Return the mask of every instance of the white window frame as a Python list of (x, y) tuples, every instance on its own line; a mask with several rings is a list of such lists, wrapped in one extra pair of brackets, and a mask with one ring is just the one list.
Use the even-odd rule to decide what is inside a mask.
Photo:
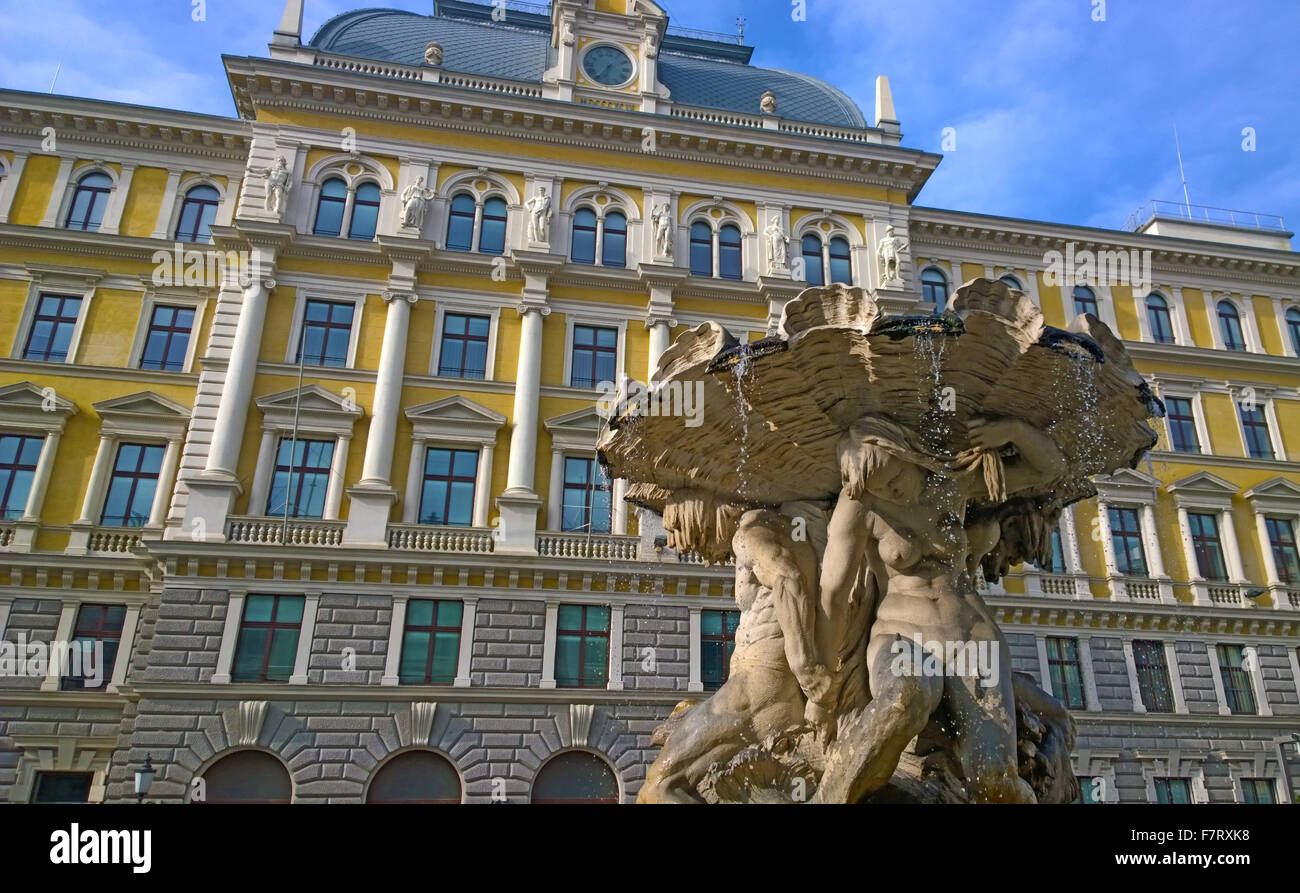
[[(584, 458), (596, 461), (596, 440), (601, 420), (595, 408), (593, 407), (545, 420), (544, 426), (551, 437), (552, 458), (548, 489), (547, 532), (562, 533), (564, 465), (566, 457)], [(625, 535), (627, 526), (627, 509), (623, 499), (626, 489), (626, 480), (619, 478), (611, 481), (611, 535), (618, 536)]]
[[(10, 544), (10, 551), (25, 551), (30, 549), (35, 535), (35, 526), (39, 523), (49, 483), (52, 478), (59, 445), (67, 420), (78, 412), (77, 404), (55, 393), (48, 393), (31, 382), (24, 381), (0, 388), (0, 433), (44, 438), (41, 451), (22, 518), (17, 522), (6, 522), (17, 526), (14, 542)], [(50, 412), (44, 409), (48, 398), (54, 405)], [(0, 624), (0, 636), (4, 627)]]
[(1277, 322), (1283, 345), (1283, 355), (1291, 357), (1300, 357), (1300, 352), (1297, 352), (1297, 347), (1290, 336), (1286, 316), (1287, 312), (1294, 309), (1300, 312), (1300, 300), (1288, 297), (1278, 300), (1275, 305), (1277, 309)]
[[(1234, 803), (1244, 803), (1244, 780), (1255, 779), (1270, 781), (1273, 786), (1274, 804), (1284, 804), (1286, 787), (1283, 782), (1276, 758), (1270, 759), (1266, 753), (1244, 755), (1225, 755), (1224, 759), (1233, 787)], [(1269, 772), (1269, 765), (1273, 765), (1273, 771)], [(1243, 762), (1249, 766), (1243, 767)]]
[(285, 357), (285, 364), (298, 366), (297, 350), (305, 325), (305, 311), (308, 300), (316, 300), (334, 303), (348, 303), (354, 306), (346, 363), (341, 367), (306, 365), (312, 369), (354, 368), (364, 307), (368, 297), (365, 286), (351, 290), (315, 285), (299, 285), (295, 290), (295, 304)]
[(1183, 382), (1170, 382), (1160, 377), (1155, 379), (1157, 394), (1162, 398), (1170, 397), (1190, 400), (1194, 425), (1197, 437), (1197, 452), (1174, 451), (1168, 419), (1164, 421), (1163, 430), (1167, 452), (1178, 456), (1212, 455), (1210, 438), (1203, 405), (1202, 392), (1195, 384)]
[[(1207, 472), (1198, 472), (1166, 486), (1175, 501), (1188, 576), (1197, 604), (1208, 605), (1207, 586), (1235, 585), (1239, 587), (1247, 583), (1242, 556), (1233, 518), (1232, 498), (1238, 488)], [(1189, 518), (1190, 513), (1215, 515), (1228, 578), (1228, 582), (1208, 581), (1202, 577), (1196, 560)]]
[[(400, 687), (400, 661), (402, 652), (407, 605), (411, 597), (407, 592), (393, 595), (390, 627), (385, 660), (385, 668), (380, 685), (387, 687)], [(470, 666), (478, 596), (466, 595), (433, 599), (439, 601), (461, 600), (463, 606), (457, 669), (452, 688), (465, 688), (470, 686)], [(422, 594), (415, 598), (426, 598)]]
[[(1258, 461), (1288, 461), (1274, 405), (1273, 385), (1252, 384), (1247, 386), (1232, 386), (1230, 394), (1238, 427), (1239, 436), (1242, 447), (1242, 457)], [(1241, 411), (1241, 394), (1244, 387), (1249, 387), (1255, 391), (1254, 403), (1262, 409), (1268, 429), (1269, 438), (1274, 455), (1272, 460), (1250, 456)]]
[[(1246, 716), (1271, 717), (1273, 713), (1266, 697), (1262, 668), (1259, 663), (1259, 644), (1246, 641), (1214, 641), (1206, 642), (1216, 697), (1218, 701), (1220, 715), (1227, 716), (1238, 715), (1232, 714), (1226, 699), (1226, 692), (1218, 660), (1217, 645), (1239, 645), (1243, 650), (1243, 667), (1249, 678), (1254, 699), (1256, 703), (1256, 712)], [(1254, 668), (1248, 665), (1253, 662)]]
[[(1167, 757), (1159, 758), (1142, 757), (1142, 772), (1146, 788), (1147, 802), (1151, 804), (1157, 804), (1155, 784), (1156, 778), (1169, 778), (1188, 779), (1192, 803), (1197, 804), (1209, 803), (1208, 790), (1206, 786), (1203, 767), (1199, 762), (1180, 757), (1175, 753)], [(1187, 775), (1182, 774), (1183, 763), (1189, 763)]]
[[(555, 664), (557, 657), (558, 608), (562, 604), (608, 607), (610, 611), (610, 620), (607, 680), (606, 691), (620, 691), (624, 689), (623, 673), (624, 605), (620, 602), (588, 599), (556, 598), (545, 601), (543, 656), (542, 673), (539, 688), (559, 690), (555, 677)], [(578, 693), (585, 691), (595, 691), (600, 689), (567, 688), (563, 690)]]
[[(458, 194), (466, 193), (475, 200), (475, 214), (471, 244), (468, 250), (455, 249), (454, 254), (480, 254), (481, 236), (484, 205), (489, 198), (498, 197), (507, 203), (507, 216), (503, 255), (486, 255), (490, 257), (508, 255), (513, 247), (521, 247), (520, 221), (523, 209), (517, 190), (505, 179), (491, 172), (485, 166), (475, 170), (462, 172), (449, 178), (437, 189), (439, 204), (436, 225), (440, 228), (435, 241), (440, 249), (452, 251), (446, 247), (450, 223), (451, 204)], [(487, 185), (481, 190), (475, 185), (481, 181)]]
[[(1166, 673), (1169, 681), (1174, 709), (1174, 714), (1188, 714), (1181, 676), (1179, 672), (1173, 640), (1144, 636), (1140, 640), (1157, 642), (1161, 644), (1166, 664)], [(1149, 712), (1143, 701), (1136, 665), (1133, 644), (1138, 638), (1125, 638), (1122, 643), (1130, 689), (1135, 713), (1144, 714)]]
[(483, 379), (468, 379), (445, 377), (449, 381), (466, 382), (479, 381), (494, 381), (500, 317), (503, 305), (487, 303), (499, 299), (498, 295), (484, 298), (444, 297), (435, 297), (435, 316), (433, 345), (429, 373), (432, 377), (443, 378), (439, 373), (443, 341), (445, 318), (448, 313), (477, 316), (488, 316), (489, 328), (485, 374)]
[(67, 355), (62, 363), (66, 365), (75, 365), (91, 304), (99, 282), (107, 275), (105, 271), (82, 268), (38, 265), (27, 265), (25, 269), (29, 278), (28, 295), (16, 331), (10, 354), (11, 359), (42, 364), (50, 361), (24, 360), (24, 353), (42, 295), (80, 297), (78, 316), (69, 344)]
[[(358, 245), (377, 244), (378, 237), (391, 234), (395, 218), (397, 197), (392, 174), (385, 165), (368, 156), (359, 154), (336, 153), (318, 161), (302, 175), (301, 196), (295, 211), (299, 232), (306, 237), (357, 243)], [(380, 206), (378, 210), (375, 238), (369, 240), (351, 240), (347, 234), (351, 225), (356, 189), (365, 182), (373, 182), (380, 188)], [(315, 228), (323, 183), (332, 178), (342, 179), (347, 189), (340, 234), (336, 236), (316, 235)], [(360, 168), (354, 173), (347, 169), (353, 166)]]
[[(683, 211), (681, 217), (684, 222), (681, 232), (684, 243), (676, 256), (684, 258), (684, 266), (690, 271), (690, 260), (691, 230), (696, 223), (703, 222), (711, 228), (712, 262), (711, 276), (705, 277), (690, 272), (692, 278), (717, 280), (724, 282), (753, 282), (757, 272), (754, 254), (755, 231), (750, 217), (718, 196), (710, 200), (698, 202)], [(741, 245), (741, 275), (737, 280), (720, 276), (720, 229), (727, 225), (733, 225), (740, 231)], [(717, 219), (711, 215), (714, 209), (721, 212)]]
[[(206, 296), (194, 291), (150, 288), (143, 295), (140, 315), (129, 355), (130, 368), (140, 370), (155, 308), (159, 305), (187, 308), (195, 312), (183, 367), (179, 373), (188, 374), (194, 370), (194, 360), (197, 355), (197, 345), (208, 301)], [(143, 370), (160, 374), (166, 374), (165, 370)]]
[[(632, 225), (635, 217), (622, 200), (607, 193), (597, 193), (593, 195), (585, 195), (573, 205), (569, 214), (569, 222), (568, 245), (565, 254), (568, 262), (579, 267), (592, 267), (610, 269), (635, 269), (635, 259), (632, 252), (633, 242)], [(591, 210), (596, 216), (595, 258), (593, 264), (580, 263), (573, 259), (573, 239), (576, 215), (580, 210)], [(603, 253), (606, 215), (612, 212), (622, 214), (626, 220), (624, 264), (618, 267), (607, 267), (603, 262)], [(609, 199), (603, 207), (595, 202), (596, 195), (606, 195)]]
[[(1209, 315), (1214, 349), (1222, 351), (1228, 351), (1232, 353), (1262, 353), (1260, 338), (1253, 311), (1253, 303), (1248, 303), (1246, 299), (1233, 293), (1228, 293), (1205, 290), (1207, 309)], [(1243, 351), (1229, 350), (1226, 345), (1218, 312), (1218, 305), (1225, 300), (1236, 307), (1241, 325), (1244, 347)]]
[[(247, 590), (230, 590), (216, 668), (209, 680), (210, 684), (232, 684), (231, 674), (243, 616), (245, 603), (248, 595), (295, 595), (299, 593), (260, 590), (251, 593)], [(321, 592), (316, 590), (301, 593), (304, 598), (304, 607), (294, 667), (287, 684), (292, 685), (306, 685)], [(241, 684), (277, 684), (273, 683), (236, 683)]]
[[(1043, 682), (1041, 687), (1060, 701), (1060, 696), (1052, 689), (1049, 658), (1046, 643), (1047, 638), (1076, 639), (1085, 700), (1084, 712), (1099, 712), (1101, 708), (1098, 694), (1096, 689), (1089, 638), (1080, 632), (1072, 634), (1045, 633), (1036, 637), (1036, 642), (1041, 674)], [(1066, 708), (1074, 710), (1079, 708)]]
[[(74, 633), (76, 617), (82, 605), (95, 604), (124, 605), (126, 609), (118, 650), (103, 691), (108, 694), (115, 694), (125, 682), (126, 671), (129, 666), (142, 605), (140, 598), (125, 598), (123, 592), (68, 594), (61, 599), (61, 609), (54, 642), (70, 642)], [(52, 650), (47, 669), (47, 673), (40, 686), (40, 691), (59, 691), (64, 669)]]
[[(229, 186), (224, 187), (213, 175), (205, 173), (191, 176), (181, 181), (181, 171), (171, 170), (169, 174), (169, 180), (158, 221), (164, 228), (155, 229), (154, 237), (165, 239), (185, 245), (203, 245), (212, 243), (194, 242), (182, 242), (176, 238), (179, 224), (188, 192), (197, 186), (209, 186), (217, 190), (219, 196), (217, 209), (212, 226), (229, 225), (232, 200)], [(172, 181), (173, 174), (176, 178), (175, 184)]]
[[(344, 491), (348, 455), (355, 422), (363, 415), (360, 407), (316, 384), (302, 387), (303, 404), (310, 401), (316, 405), (303, 405), (298, 413), (297, 434), (298, 440), (327, 439), (335, 442), (322, 519), (295, 519), (301, 521), (337, 521)], [(257, 398), (256, 403), (263, 414), (262, 437), (248, 504), (249, 517), (267, 518), (266, 508), (273, 479), (280, 441), (292, 437), (294, 432), (294, 397), (296, 389)]]
[(573, 368), (574, 332), (577, 325), (616, 329), (616, 379), (613, 383), (616, 387), (625, 379), (626, 343), (628, 320), (625, 316), (619, 316), (593, 309), (584, 309), (576, 312), (571, 308), (558, 308), (565, 316), (565, 348), (562, 386), (569, 389), (583, 391), (599, 391), (599, 388), (579, 388), (571, 385)]
[[(119, 233), (122, 215), (136, 166), (133, 162), (120, 162), (122, 170), (120, 174), (104, 161), (96, 160), (75, 168), (71, 167), (80, 159), (72, 159), (65, 177), (61, 170), (62, 194), (51, 226), (67, 231), (87, 235), (94, 234), (115, 235)], [(100, 226), (95, 230), (68, 230), (67, 217), (79, 184), (86, 176), (93, 173), (102, 173), (108, 176), (112, 182)], [(58, 195), (58, 182), (54, 194)]]
[(495, 447), (500, 430), (507, 421), (505, 416), (458, 395), (407, 409), (405, 414), (412, 427), (412, 449), (403, 504), (402, 524), (418, 524), (427, 448), (465, 449), (476, 452), (478, 456), (472, 528), (488, 527), (489, 505), (492, 487)]
[(952, 298), (954, 277), (950, 271), (944, 269), (943, 263), (953, 263), (930, 258), (920, 265), (917, 271), (917, 288), (920, 295), (920, 303), (924, 306), (931, 306), (925, 297), (924, 284), (924, 276), (926, 272), (932, 269), (943, 277), (945, 281), (944, 291), (946, 296), (945, 303)]
[[(854, 286), (861, 281), (855, 260), (855, 243), (849, 232), (837, 219), (816, 215), (812, 218), (801, 222), (791, 241), (791, 248), (798, 251), (790, 251), (792, 261), (794, 257), (803, 258), (802, 247), (802, 239), (809, 235), (817, 236), (821, 244), (821, 250), (823, 282), (827, 285), (831, 285), (830, 243), (833, 238), (842, 238), (849, 246), (850, 278), (849, 286)], [(831, 222), (831, 229), (824, 232), (819, 228), (822, 222)], [(806, 274), (805, 279), (797, 281), (807, 282)]]
[[(1190, 345), (1190, 341), (1185, 339), (1184, 327), (1181, 310), (1181, 299), (1177, 300), (1169, 293), (1172, 289), (1153, 285), (1140, 295), (1133, 289), (1135, 307), (1138, 317), (1140, 338), (1143, 342), (1168, 347)], [(1173, 340), (1168, 342), (1155, 342), (1148, 315), (1147, 300), (1151, 295), (1159, 295), (1166, 303), (1170, 319), (1171, 333)]]

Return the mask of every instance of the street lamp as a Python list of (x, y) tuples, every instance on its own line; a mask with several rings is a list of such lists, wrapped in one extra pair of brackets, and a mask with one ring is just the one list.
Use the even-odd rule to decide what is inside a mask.
[(135, 772), (135, 790), (137, 797), (137, 803), (143, 803), (144, 798), (150, 787), (156, 774), (151, 762), (151, 757), (147, 753), (145, 762), (143, 766)]

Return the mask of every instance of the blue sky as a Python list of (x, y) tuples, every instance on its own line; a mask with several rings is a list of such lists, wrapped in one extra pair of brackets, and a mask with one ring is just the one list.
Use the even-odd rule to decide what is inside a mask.
[[(941, 152), (944, 128), (955, 128), (956, 143), (921, 194), (920, 205), (1115, 228), (1148, 198), (1182, 200), (1174, 142), (1177, 124), (1192, 203), (1282, 215), (1293, 229), (1300, 221), (1300, 97), (1294, 73), (1300, 4), (1290, 0), (1106, 0), (1105, 21), (1093, 21), (1093, 0), (807, 0), (805, 22), (793, 21), (791, 0), (662, 0), (676, 26), (734, 32), (737, 15), (746, 17), (746, 42), (757, 47), (753, 63), (816, 74), (847, 91), (871, 118), (875, 76), (889, 75), (907, 146)], [(0, 87), (47, 92), (59, 61), (58, 93), (233, 115), (220, 55), (262, 55), (284, 5), (278, 0), (206, 0), (205, 21), (192, 20), (193, 0), (40, 0), (0, 0)], [(308, 33), (336, 13), (372, 5), (429, 12), (432, 0), (306, 0)], [(1256, 151), (1244, 152), (1242, 130), (1254, 127)]]

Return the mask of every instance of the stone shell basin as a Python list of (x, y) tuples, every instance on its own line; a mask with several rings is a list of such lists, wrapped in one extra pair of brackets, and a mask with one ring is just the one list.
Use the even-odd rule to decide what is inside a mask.
[[(1024, 294), (999, 281), (978, 278), (959, 287), (940, 316), (893, 317), (883, 314), (870, 292), (840, 285), (807, 289), (786, 306), (778, 333), (743, 346), (720, 325), (710, 321), (680, 335), (662, 356), (648, 389), (656, 398), (683, 386), (702, 389), (702, 421), (693, 428), (684, 414), (656, 414), (664, 399), (640, 401), (621, 395), (598, 439), (598, 453), (610, 476), (628, 480), (627, 500), (661, 513), (668, 494), (683, 487), (702, 488), (729, 502), (758, 505), (833, 498), (842, 488), (836, 444), (852, 423), (865, 415), (882, 415), (914, 432), (932, 455), (949, 458), (969, 446), (966, 422), (976, 415), (1020, 417), (1050, 435), (1065, 455), (1073, 481), (1135, 465), (1158, 438), (1146, 421), (1165, 413), (1107, 325), (1091, 315), (1078, 315), (1065, 330), (1045, 325), (1040, 311)], [(1085, 491), (1068, 486), (1075, 499)]]

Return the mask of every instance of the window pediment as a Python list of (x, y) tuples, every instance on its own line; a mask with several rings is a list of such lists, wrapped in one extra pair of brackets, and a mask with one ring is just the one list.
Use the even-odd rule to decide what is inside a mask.
[(1259, 512), (1300, 513), (1300, 485), (1281, 477), (1277, 477), (1244, 491), (1243, 495)]
[(354, 422), (365, 414), (355, 401), (336, 394), (317, 384), (310, 384), (300, 389), (292, 389), (258, 398), (256, 402), (264, 417), (264, 428), (271, 429), (292, 430), (296, 414), (300, 431), (326, 432), (337, 435), (351, 433)]
[(404, 412), (413, 427), (415, 436), (437, 440), (474, 441), (489, 445), (494, 444), (499, 430), (507, 420), (504, 415), (491, 410), (461, 396), (452, 396), (441, 400), (409, 408)]
[(1168, 485), (1168, 489), (1173, 495), (1177, 503), (1183, 507), (1209, 508), (1220, 511), (1230, 510), (1233, 496), (1237, 494), (1238, 488), (1229, 482), (1208, 472), (1201, 471)]
[(171, 439), (183, 438), (190, 419), (189, 409), (152, 391), (146, 391), (111, 399), (93, 404), (95, 410), (102, 419), (102, 432), (131, 436), (159, 436)]
[(42, 388), (28, 380), (0, 388), (0, 423), (20, 428), (45, 432), (62, 431), (67, 419), (79, 411), (75, 403), (57, 394), (53, 388)]
[(593, 406), (563, 415), (547, 419), (545, 423), (546, 430), (551, 434), (554, 447), (563, 450), (574, 450), (593, 451), (603, 422), (598, 410)]

